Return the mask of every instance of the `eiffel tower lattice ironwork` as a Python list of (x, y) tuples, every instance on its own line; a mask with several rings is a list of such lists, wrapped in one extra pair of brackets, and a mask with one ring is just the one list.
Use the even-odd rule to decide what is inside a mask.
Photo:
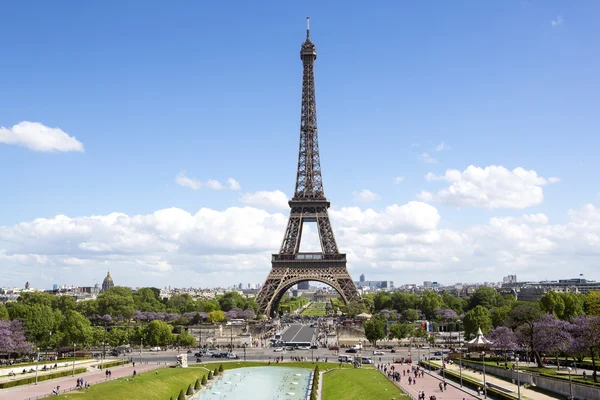
[[(339, 252), (331, 225), (328, 213), (330, 203), (325, 197), (321, 173), (317, 124), (314, 73), (314, 63), (316, 59), (316, 47), (310, 39), (309, 21), (307, 17), (307, 33), (306, 40), (302, 45), (300, 55), (303, 65), (303, 74), (300, 140), (298, 166), (294, 196), (289, 202), (291, 210), (286, 230), (279, 253), (272, 255), (272, 268), (257, 297), (257, 301), (261, 311), (267, 315), (274, 315), (284, 293), (295, 284), (305, 281), (317, 281), (327, 284), (337, 291), (342, 299), (346, 303), (359, 297), (359, 293), (346, 267), (346, 255)], [(322, 252), (308, 253), (299, 253), (303, 222), (316, 222)]]

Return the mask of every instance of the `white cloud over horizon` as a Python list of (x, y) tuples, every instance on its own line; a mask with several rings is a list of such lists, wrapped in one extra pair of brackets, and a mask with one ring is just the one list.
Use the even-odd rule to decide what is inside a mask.
[(186, 175), (185, 171), (182, 171), (176, 176), (175, 181), (179, 186), (186, 187), (190, 188), (194, 190), (199, 190), (202, 188), (208, 188), (214, 190), (232, 190), (234, 191), (241, 190), (241, 185), (233, 178), (228, 178), (226, 185), (217, 180), (211, 179), (204, 182), (199, 180), (195, 178), (191, 178)]
[[(285, 230), (288, 213), (271, 212), (247, 206), (217, 210), (202, 207), (195, 214), (178, 208), (161, 209), (150, 214), (130, 215), (121, 213), (73, 218), (63, 215), (0, 227), (0, 262), (5, 272), (5, 284), (20, 285), (36, 276), (34, 286), (68, 283), (82, 284), (93, 279), (100, 282), (109, 268), (117, 283), (133, 286), (151, 285), (161, 287), (165, 285), (196, 286), (228, 285), (240, 282), (263, 282), (270, 267), (270, 254), (277, 252)], [(520, 217), (491, 217), (487, 223), (469, 226), (459, 230), (440, 227), (442, 219), (436, 208), (427, 203), (412, 201), (404, 205), (393, 204), (380, 210), (346, 207), (329, 209), (339, 248), (348, 254), (349, 270), (356, 279), (361, 272), (386, 276), (400, 284), (434, 274), (440, 282), (477, 281), (484, 272), (487, 280), (494, 281), (509, 273), (514, 273), (526, 279), (565, 277), (565, 266), (580, 273), (594, 271), (600, 258), (600, 210), (591, 204), (567, 212), (568, 222), (552, 225), (544, 214), (525, 214)], [(313, 246), (318, 246), (316, 232), (307, 227), (303, 239)]]
[(353, 192), (355, 199), (356, 200), (360, 202), (370, 202), (379, 199), (379, 195), (367, 189), (364, 189), (358, 192)]
[(245, 204), (251, 206), (263, 209), (280, 209), (284, 210), (289, 208), (287, 195), (283, 192), (279, 190), (273, 191), (260, 191), (252, 193), (245, 193), (240, 197), (240, 201)]
[(448, 187), (440, 189), (436, 194), (424, 190), (417, 197), (424, 201), (437, 201), (446, 205), (460, 208), (467, 207), (494, 209), (500, 208), (517, 209), (522, 209), (542, 203), (544, 197), (542, 187), (550, 183), (557, 183), (561, 179), (554, 177), (547, 179), (538, 175), (536, 171), (524, 169), (520, 167), (510, 170), (502, 166), (489, 166), (482, 168), (471, 165), (463, 171), (448, 169), (444, 174), (439, 176), (429, 172), (424, 178), (429, 182), (440, 181), (448, 183)]
[(40, 152), (84, 152), (84, 145), (74, 137), (70, 136), (59, 128), (52, 128), (37, 122), (23, 121), (9, 128), (4, 127), (0, 127), (0, 143), (25, 147), (33, 151)]
[(437, 159), (436, 159), (426, 152), (419, 154), (419, 159), (423, 161), (425, 163), (437, 164), (438, 163)]

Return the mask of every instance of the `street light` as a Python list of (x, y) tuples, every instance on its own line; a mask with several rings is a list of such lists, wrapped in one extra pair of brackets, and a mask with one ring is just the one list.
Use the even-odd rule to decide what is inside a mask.
[(482, 358), (483, 370), (483, 384), (484, 398), (487, 398), (486, 382), (485, 367), (485, 351), (482, 351), (481, 354)]
[(142, 364), (142, 359), (143, 343), (143, 338), (140, 338), (140, 364)]
[(39, 384), (38, 383), (38, 373), (39, 355), (39, 347), (36, 347), (36, 370), (35, 381), (35, 385)]
[(519, 365), (519, 357), (517, 356), (515, 357), (516, 365), (517, 376), (518, 394), (518, 400), (521, 400), (520, 385)]
[(567, 367), (567, 369), (569, 373), (569, 381), (570, 395), (570, 399), (573, 399), (572, 384), (571, 377), (571, 373), (572, 369), (571, 367)]
[(75, 357), (76, 345), (74, 342), (73, 347), (73, 358), (72, 371), (72, 375), (74, 378), (75, 361)]
[(246, 351), (247, 343), (244, 343), (243, 351), (244, 353), (244, 361), (246, 361)]
[(459, 364), (460, 380), (460, 384), (461, 388), (463, 386), (462, 379), (462, 351), (463, 350), (459, 349)]

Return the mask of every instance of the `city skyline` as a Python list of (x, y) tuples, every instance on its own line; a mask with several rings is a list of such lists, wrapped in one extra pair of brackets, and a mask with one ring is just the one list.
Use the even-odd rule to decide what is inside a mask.
[[(356, 282), (363, 272), (373, 280), (392, 280), (398, 287), (405, 283), (501, 281), (508, 273), (532, 281), (578, 277), (597, 279), (600, 245), (599, 187), (594, 177), (600, 163), (593, 151), (598, 147), (597, 78), (600, 56), (588, 51), (598, 30), (592, 16), (600, 7), (592, 2), (583, 5), (522, 3), (403, 8), (390, 2), (380, 9), (363, 9), (353, 2), (335, 12), (318, 6), (239, 5), (237, 10), (215, 6), (166, 6), (109, 2), (99, 5), (73, 3), (64, 9), (43, 5), (30, 12), (18, 3), (7, 7), (8, 22), (0, 27), (0, 38), (11, 62), (0, 82), (8, 95), (0, 99), (0, 169), (12, 172), (2, 176), (4, 206), (0, 211), (0, 264), (4, 273), (0, 286), (51, 286), (56, 283), (101, 281), (108, 268), (124, 286), (218, 287), (221, 282), (263, 282), (270, 269), (270, 258), (279, 248), (287, 219), (297, 157), (301, 70), (298, 51), (304, 36), (304, 17), (311, 15), (311, 35), (320, 53), (315, 66), (324, 190), (332, 202), (330, 214), (340, 251), (348, 254), (348, 270)], [(301, 250), (315, 250), (318, 243), (314, 229), (305, 232)], [(8, 35), (22, 23), (32, 28), (18, 37)]]

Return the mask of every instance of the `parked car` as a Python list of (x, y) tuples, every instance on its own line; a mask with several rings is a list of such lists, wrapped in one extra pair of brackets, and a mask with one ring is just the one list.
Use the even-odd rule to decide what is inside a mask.
[(371, 358), (366, 357), (362, 357), (361, 361), (363, 365), (364, 364), (373, 364), (373, 362)]
[(316, 345), (311, 345), (310, 348), (313, 349), (317, 349), (320, 348)]
[(357, 349), (353, 348), (349, 348), (351, 349), (348, 349), (344, 352), (349, 353), (357, 353)]
[(310, 347), (308, 346), (301, 346), (297, 348), (300, 350), (310, 350)]
[(329, 350), (336, 351), (340, 350), (339, 349), (339, 347), (337, 346), (331, 346), (330, 345)]
[(152, 347), (150, 350), (150, 352), (157, 352), (161, 350), (160, 347)]
[(239, 359), (239, 356), (233, 353), (229, 353), (228, 355), (227, 353), (227, 358), (230, 359)]
[(284, 348), (283, 350), (283, 347), (277, 347), (276, 349), (275, 347), (273, 351), (276, 352), (283, 352)]
[(385, 352), (381, 351), (377, 350), (379, 351), (373, 351), (373, 355), (385, 355)]

